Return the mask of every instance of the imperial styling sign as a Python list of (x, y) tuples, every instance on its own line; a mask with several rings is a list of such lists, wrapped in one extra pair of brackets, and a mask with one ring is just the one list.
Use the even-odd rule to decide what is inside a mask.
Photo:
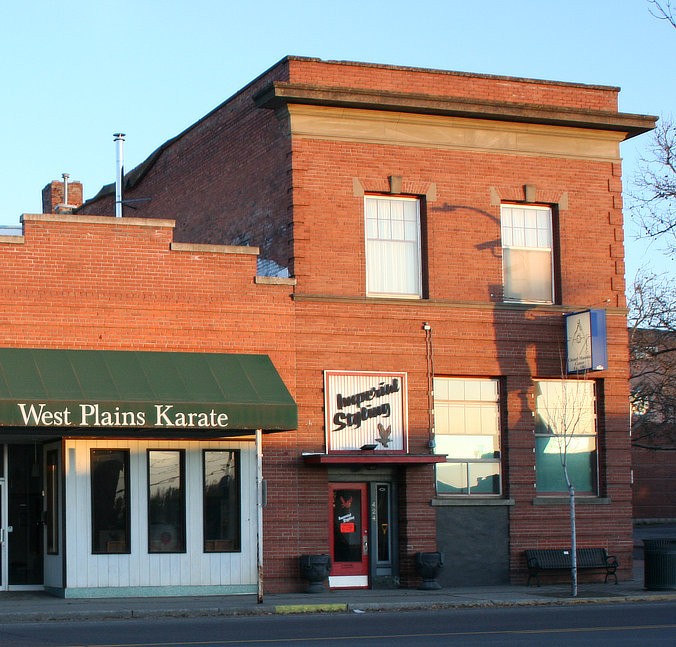
[(407, 451), (407, 438), (406, 373), (347, 372), (339, 371), (325, 371), (325, 399), (327, 446), (328, 451), (358, 450), (365, 445), (375, 445), (375, 450)]

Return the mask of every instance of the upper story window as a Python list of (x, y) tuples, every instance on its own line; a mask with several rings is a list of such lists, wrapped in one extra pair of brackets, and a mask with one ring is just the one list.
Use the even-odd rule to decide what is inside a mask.
[(422, 298), (420, 223), (420, 201), (414, 198), (365, 196), (366, 265), (366, 292), (368, 296), (380, 296), (410, 298)]
[(499, 392), (498, 381), (494, 379), (476, 379), (434, 378), (434, 404), (436, 453), (447, 455), (447, 462), (436, 465), (436, 486), (438, 494), (487, 495), (497, 495), (501, 493), (501, 470)]
[(503, 258), (504, 301), (536, 303), (554, 303), (553, 256), (552, 211), (549, 207), (525, 205), (501, 205), (501, 234)]

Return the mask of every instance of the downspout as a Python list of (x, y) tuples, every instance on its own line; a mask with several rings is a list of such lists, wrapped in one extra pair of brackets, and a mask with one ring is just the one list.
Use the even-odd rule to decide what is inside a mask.
[(427, 376), (428, 412), (428, 432), (429, 434), (428, 445), (433, 454), (436, 446), (435, 433), (434, 402), (434, 359), (432, 339), (432, 327), (428, 322), (424, 322), (422, 327), (425, 332), (426, 346)]

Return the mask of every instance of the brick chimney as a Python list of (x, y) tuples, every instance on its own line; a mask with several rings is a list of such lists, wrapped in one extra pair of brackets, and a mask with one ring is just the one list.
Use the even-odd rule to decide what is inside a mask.
[(53, 181), (42, 189), (42, 213), (71, 213), (83, 203), (83, 188), (81, 183), (77, 181), (69, 182), (69, 175), (64, 173), (62, 181)]

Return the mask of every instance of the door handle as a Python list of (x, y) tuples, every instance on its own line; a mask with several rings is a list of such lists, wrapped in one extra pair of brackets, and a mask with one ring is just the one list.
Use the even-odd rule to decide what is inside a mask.
[(363, 555), (368, 555), (368, 537), (366, 533), (365, 533), (362, 538), (363, 550)]

